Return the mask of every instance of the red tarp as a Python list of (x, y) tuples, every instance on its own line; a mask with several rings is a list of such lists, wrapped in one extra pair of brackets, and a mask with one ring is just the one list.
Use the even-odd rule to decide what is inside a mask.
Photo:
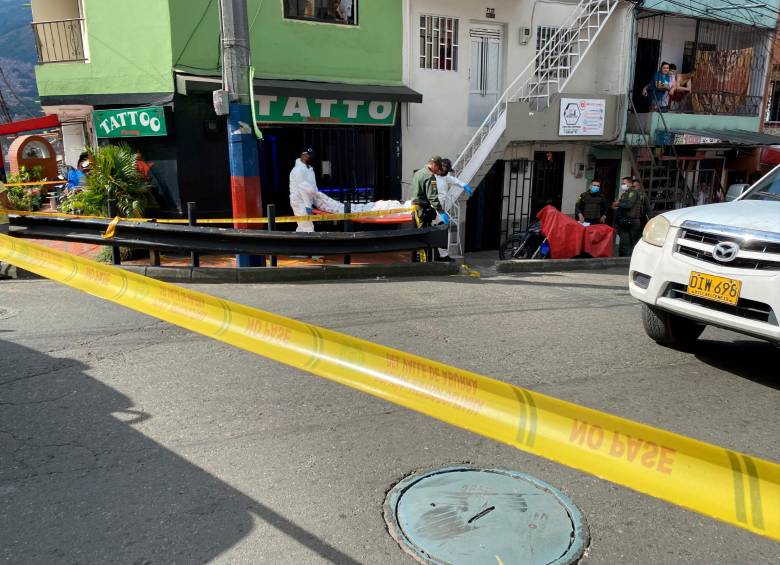
[(588, 226), (585, 230), (583, 248), (583, 252), (593, 257), (611, 257), (613, 254), (615, 230), (610, 226), (602, 224)]
[(576, 257), (584, 252), (593, 257), (611, 257), (613, 253), (614, 237), (614, 230), (609, 226), (601, 224), (586, 227), (559, 211), (549, 204), (536, 215), (540, 221), (542, 233), (547, 237), (553, 259), (566, 259)]
[(575, 257), (581, 253), (583, 244), (585, 227), (576, 221), (559, 211), (555, 207), (548, 205), (539, 212), (537, 216), (541, 223), (541, 231), (547, 237), (551, 250), (551, 259), (565, 259)]
[(41, 117), (0, 124), (0, 135), (7, 135), (44, 129), (61, 126), (57, 115), (52, 114)]

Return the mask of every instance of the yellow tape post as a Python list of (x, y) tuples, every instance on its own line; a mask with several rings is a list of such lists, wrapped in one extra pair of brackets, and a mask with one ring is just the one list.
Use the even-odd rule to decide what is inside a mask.
[[(410, 209), (397, 209), (370, 211), (345, 214), (332, 214), (297, 216), (284, 216), (274, 219), (278, 223), (295, 223), (303, 221), (319, 222), (324, 221), (338, 221), (377, 217), (385, 217), (410, 213)], [(30, 216), (57, 217), (75, 219), (115, 219), (104, 216), (84, 215), (69, 214), (60, 212), (37, 212), (17, 210), (8, 210), (9, 214), (20, 216)], [(252, 224), (268, 224), (268, 218), (264, 217), (256, 218), (232, 218), (198, 219), (196, 224), (231, 224), (235, 223)], [(134, 222), (154, 222), (164, 224), (188, 224), (188, 219), (163, 219), (120, 217), (119, 221)]]
[(342, 384), (522, 450), (555, 461), (770, 538), (780, 541), (780, 465), (774, 463), (568, 402), (350, 336), (162, 282), (0, 234), (0, 259), (42, 276), (209, 337)]

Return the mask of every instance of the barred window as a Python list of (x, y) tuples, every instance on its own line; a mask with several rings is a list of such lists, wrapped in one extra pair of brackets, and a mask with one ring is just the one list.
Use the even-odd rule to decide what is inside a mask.
[(357, 0), (284, 0), (284, 17), (288, 19), (294, 19), (351, 25), (357, 25), (358, 21), (357, 14)]
[[(537, 74), (549, 70), (551, 66), (563, 67), (568, 65), (567, 56), (571, 48), (571, 39), (573, 39), (574, 31), (570, 29), (564, 30), (554, 39), (548, 45), (548, 41), (559, 31), (560, 27), (548, 26), (538, 26), (536, 37), (536, 53), (538, 56), (536, 68)], [(561, 70), (560, 75), (562, 78), (568, 75), (568, 71)], [(563, 55), (559, 59), (557, 55)]]
[(449, 17), (426, 15), (420, 15), (420, 69), (447, 70), (457, 71), (458, 57), (458, 19)]

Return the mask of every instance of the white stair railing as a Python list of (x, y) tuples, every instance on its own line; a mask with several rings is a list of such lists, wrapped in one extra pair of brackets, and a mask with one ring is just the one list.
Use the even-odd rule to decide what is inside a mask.
[(532, 102), (536, 111), (549, 107), (551, 96), (563, 91), (617, 6), (619, 0), (581, 0), (566, 20), (549, 38), (535, 56), (506, 89), (453, 164), (453, 169), (462, 180), (476, 186), (498, 157), (497, 153), (504, 148), (497, 146), (506, 128), (506, 112), (510, 102)]

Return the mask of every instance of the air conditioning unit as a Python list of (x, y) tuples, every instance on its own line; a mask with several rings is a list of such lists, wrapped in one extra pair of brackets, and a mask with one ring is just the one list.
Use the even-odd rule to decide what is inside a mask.
[(519, 27), (519, 43), (522, 45), (527, 45), (531, 38), (531, 33), (532, 31), (530, 27)]

